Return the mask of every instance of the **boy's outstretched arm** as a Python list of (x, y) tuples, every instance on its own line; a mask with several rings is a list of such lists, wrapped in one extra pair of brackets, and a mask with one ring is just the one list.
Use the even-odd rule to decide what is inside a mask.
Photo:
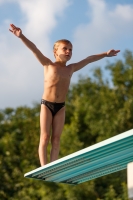
[(92, 62), (98, 61), (99, 60), (105, 57), (109, 57), (116, 56), (118, 52), (119, 54), (120, 50), (116, 50), (112, 49), (113, 50), (110, 50), (106, 52), (103, 53), (90, 56), (89, 56), (86, 58), (77, 63), (72, 64), (73, 68), (73, 70), (74, 72), (79, 70), (88, 64)]
[(24, 44), (32, 51), (39, 61), (43, 66), (49, 64), (51, 62), (50, 59), (49, 59), (43, 55), (35, 45), (34, 43), (33, 43), (22, 34), (22, 30), (14, 25), (12, 24), (10, 24), (11, 29), (8, 30), (11, 32), (16, 36), (21, 39)]

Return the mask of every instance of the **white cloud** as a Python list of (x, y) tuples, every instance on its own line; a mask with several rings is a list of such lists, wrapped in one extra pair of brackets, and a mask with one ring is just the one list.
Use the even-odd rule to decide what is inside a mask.
[(33, 1), (27, 0), (19, 1), (19, 2), (22, 11), (27, 20), (25, 21), (27, 22), (26, 26), (26, 30), (30, 35), (32, 31), (32, 36), (37, 37), (43, 34), (47, 35), (47, 34), (51, 33), (51, 30), (56, 26), (57, 22), (57, 17), (61, 17), (63, 14), (63, 10), (69, 5), (69, 1), (67, 0), (59, 0), (55, 1), (49, 0), (50, 1), (44, 0), (31, 0)]
[(133, 6), (129, 5), (117, 5), (114, 11), (112, 13), (111, 11), (111, 15), (112, 19), (115, 15), (116, 18), (117, 16), (119, 21), (121, 19), (122, 22), (124, 20), (126, 22), (130, 22), (131, 21), (132, 23), (133, 17), (133, 13), (132, 15), (133, 10)]
[[(133, 6), (125, 5), (116, 5), (116, 7), (112, 10), (110, 10), (107, 4), (107, 1), (101, 0), (88, 0), (88, 5), (91, 9), (90, 13), (88, 15), (90, 16), (91, 20), (86, 24), (82, 24), (77, 27), (74, 34), (74, 47), (79, 50), (77, 56), (78, 58), (82, 58), (90, 54), (108, 50), (108, 48), (116, 48), (117, 44), (121, 42), (122, 44), (123, 40), (121, 39), (127, 37), (132, 34), (133, 36), (133, 14), (132, 16), (133, 10)], [(125, 46), (126, 50), (127, 46)]]

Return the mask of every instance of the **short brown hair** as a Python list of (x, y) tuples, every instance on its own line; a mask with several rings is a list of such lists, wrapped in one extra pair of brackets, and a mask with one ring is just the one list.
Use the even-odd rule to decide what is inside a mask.
[(68, 43), (66, 44), (70, 43), (72, 46), (72, 44), (69, 40), (65, 39), (60, 39), (62, 40), (59, 40), (55, 42), (53, 47), (53, 51), (57, 50), (58, 47), (60, 43)]

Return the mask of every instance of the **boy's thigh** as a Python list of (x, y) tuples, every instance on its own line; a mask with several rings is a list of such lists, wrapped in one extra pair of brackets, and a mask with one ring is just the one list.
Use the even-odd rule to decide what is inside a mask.
[(45, 105), (41, 104), (40, 120), (40, 127), (42, 132), (48, 132), (49, 134), (50, 130), (52, 123), (52, 116), (51, 112)]
[(65, 107), (64, 107), (60, 109), (56, 114), (53, 119), (52, 128), (52, 133), (53, 135), (57, 135), (60, 136), (62, 132), (64, 126), (65, 118)]

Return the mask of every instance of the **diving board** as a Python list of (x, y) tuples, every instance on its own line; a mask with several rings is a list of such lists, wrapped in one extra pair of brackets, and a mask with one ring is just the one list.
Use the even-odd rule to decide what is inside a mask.
[[(133, 170), (130, 169), (133, 167), (133, 129), (125, 132), (111, 138), (98, 143), (87, 148), (81, 150), (77, 152), (64, 157), (46, 165), (38, 168), (23, 175), (28, 178), (39, 179), (45, 181), (59, 183), (63, 183), (75, 185), (109, 174), (125, 169), (129, 166), (128, 169), (129, 169), (128, 174), (131, 178), (132, 175), (132, 180), (130, 180), (130, 191), (129, 195), (133, 193)], [(129, 197), (133, 199), (133, 196)]]

